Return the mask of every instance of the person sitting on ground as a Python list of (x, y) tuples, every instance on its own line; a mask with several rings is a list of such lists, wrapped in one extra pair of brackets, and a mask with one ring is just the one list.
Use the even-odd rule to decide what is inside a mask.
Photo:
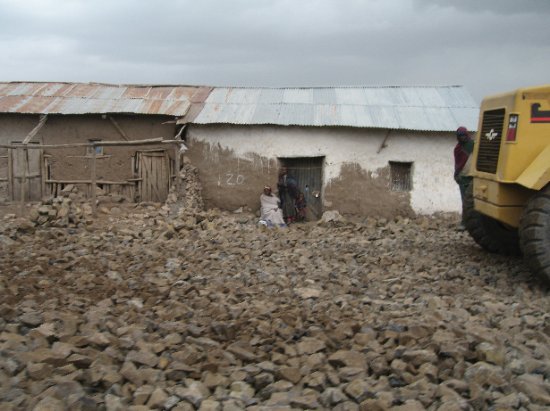
[(270, 186), (265, 186), (263, 192), (260, 197), (261, 213), (261, 221), (265, 222), (266, 225), (270, 227), (273, 226), (285, 227), (286, 225), (284, 221), (282, 210), (279, 206), (280, 202), (279, 198), (273, 194)]

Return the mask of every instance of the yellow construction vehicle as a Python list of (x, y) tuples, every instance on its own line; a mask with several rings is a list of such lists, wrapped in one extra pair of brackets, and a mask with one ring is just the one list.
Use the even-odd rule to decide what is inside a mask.
[(478, 129), (469, 174), (473, 178), (464, 198), (463, 210), (466, 228), (474, 240), (486, 250), (506, 254), (522, 254), (533, 272), (550, 281), (550, 85), (527, 88), (485, 98), (482, 102)]

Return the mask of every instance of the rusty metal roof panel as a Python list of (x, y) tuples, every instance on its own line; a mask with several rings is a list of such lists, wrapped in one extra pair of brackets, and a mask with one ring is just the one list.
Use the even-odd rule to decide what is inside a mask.
[(92, 98), (95, 93), (97, 92), (98, 86), (93, 84), (76, 84), (69, 92), (66, 97)]
[(8, 83), (0, 83), (0, 96), (8, 96), (10, 95), (10, 91), (13, 87), (12, 84)]
[(21, 105), (25, 98), (24, 96), (20, 96), (4, 95), (5, 96), (0, 96), (0, 112), (12, 112), (13, 108)]
[[(116, 113), (182, 116), (188, 111), (192, 96), (198, 96), (204, 100), (211, 88), (194, 86), (156, 86), (65, 83), (8, 82), (0, 84), (0, 112), (9, 113), (50, 114), (93, 114)], [(206, 90), (201, 93), (201, 88)]]
[(126, 89), (125, 87), (98, 87), (92, 94), (91, 98), (95, 99), (104, 100), (117, 100), (121, 98), (124, 93)]
[(18, 84), (15, 84), (10, 93), (8, 94), (13, 95), (33, 95), (36, 91), (42, 87), (42, 85), (34, 83), (22, 83)]
[[(114, 112), (112, 109), (113, 104), (112, 100), (102, 100), (87, 98), (86, 99), (80, 98), (65, 98), (61, 99), (55, 99), (44, 113), (47, 114), (74, 114), (107, 113)], [(27, 113), (32, 111), (22, 111)], [(34, 111), (32, 112), (36, 113), (39, 111)]]
[[(203, 109), (192, 122), (199, 124), (227, 123), (232, 124), (264, 124), (314, 126), (335, 126), (381, 128), (433, 131), (454, 131), (461, 124), (473, 130), (477, 129), (478, 106), (462, 86), (418, 87), (388, 86), (384, 87), (261, 88), (215, 88), (206, 99)], [(233, 106), (241, 106), (241, 110)]]
[(118, 112), (123, 113), (123, 112), (130, 113), (141, 113), (143, 109), (143, 100), (136, 98), (125, 98), (123, 99), (117, 100), (115, 106), (112, 108), (114, 112)]
[(46, 84), (38, 90), (35, 91), (34, 95), (47, 96), (51, 97), (56, 96), (64, 96), (72, 87), (72, 85), (59, 83), (49, 83)]
[(150, 90), (147, 96), (147, 100), (163, 100), (167, 99), (172, 92), (174, 88), (175, 87), (150, 87)]
[(203, 86), (203, 87), (196, 88), (191, 95), (189, 99), (192, 104), (204, 103), (207, 98), (212, 91), (214, 89), (211, 87), (207, 87)]
[(190, 101), (174, 100), (164, 100), (159, 110), (159, 111), (167, 115), (177, 116), (181, 115), (177, 113), (187, 113), (191, 105)]
[(16, 108), (18, 112), (31, 113), (47, 113), (50, 106), (55, 100), (55, 98), (44, 96), (39, 96), (37, 97), (25, 97), (21, 102), (21, 104), (17, 105)]
[(125, 88), (123, 93), (121, 97), (123, 99), (142, 99), (146, 98), (148, 93), (149, 93), (149, 89), (144, 87), (138, 88), (139, 87), (131, 88), (127, 88), (129, 87)]
[(165, 100), (186, 101), (191, 101), (192, 97), (195, 95), (198, 88), (184, 87), (172, 87), (172, 89), (168, 95)]

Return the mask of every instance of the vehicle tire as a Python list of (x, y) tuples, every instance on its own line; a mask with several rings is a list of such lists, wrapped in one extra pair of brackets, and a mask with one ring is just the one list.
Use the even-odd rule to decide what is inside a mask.
[(506, 255), (520, 255), (521, 251), (519, 243), (519, 239), (518, 230), (512, 227), (502, 223), (488, 216), (482, 214), (474, 209), (473, 187), (473, 183), (470, 183), (465, 192), (463, 207), (464, 223), (468, 232), (473, 239), (478, 244), (484, 249), (490, 252)]
[(520, 244), (527, 264), (535, 274), (550, 282), (550, 185), (532, 197), (525, 209), (520, 222)]

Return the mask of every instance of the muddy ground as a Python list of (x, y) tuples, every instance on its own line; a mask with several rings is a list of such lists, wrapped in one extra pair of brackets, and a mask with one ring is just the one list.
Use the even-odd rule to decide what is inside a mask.
[(100, 219), (91, 219), (88, 208), (62, 200), (22, 219), (7, 212), (0, 224), (0, 410), (28, 410), (289, 410), (294, 409), (371, 410), (547, 410), (550, 406), (550, 299), (546, 286), (532, 277), (520, 259), (485, 254), (465, 233), (456, 231), (457, 216), (385, 219), (369, 219), (359, 222), (306, 223), (279, 230), (258, 227), (255, 216), (214, 211), (170, 213), (169, 208), (156, 205), (100, 208)]

